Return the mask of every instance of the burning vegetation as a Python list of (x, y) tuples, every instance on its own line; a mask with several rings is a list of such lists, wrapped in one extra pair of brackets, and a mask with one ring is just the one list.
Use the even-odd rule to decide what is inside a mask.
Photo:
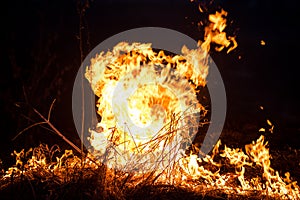
[[(198, 49), (189, 50), (186, 46), (182, 47), (182, 55), (168, 55), (162, 50), (157, 52), (152, 49), (151, 44), (131, 43), (122, 42), (116, 45), (113, 50), (106, 53), (102, 52), (91, 60), (91, 65), (86, 68), (86, 75), (96, 96), (98, 96), (97, 107), (101, 120), (97, 125), (97, 129), (90, 129), (90, 153), (80, 154), (74, 153), (70, 150), (61, 151), (58, 146), (41, 145), (36, 148), (13, 153), (16, 159), (15, 165), (2, 173), (0, 190), (3, 194), (16, 199), (19, 194), (9, 194), (9, 188), (14, 188), (22, 193), (22, 188), (26, 188), (30, 191), (27, 197), (34, 199), (62, 199), (66, 198), (85, 199), (114, 199), (199, 198), (213, 198), (290, 199), (300, 199), (299, 185), (290, 176), (289, 171), (283, 175), (272, 168), (268, 143), (263, 135), (256, 140), (242, 148), (231, 148), (218, 141), (210, 154), (199, 158), (200, 150), (193, 146), (192, 150), (186, 148), (192, 144), (191, 138), (197, 134), (199, 120), (207, 117), (208, 109), (197, 100), (197, 94), (206, 84), (206, 78), (209, 72), (209, 61), (208, 56), (212, 43), (217, 51), (227, 50), (227, 54), (238, 46), (235, 37), (228, 37), (224, 31), (226, 24), (226, 12), (222, 10), (209, 16), (210, 23), (205, 28), (204, 40), (198, 42)], [(274, 126), (268, 121), (273, 131)]]
[[(283, 177), (271, 167), (269, 150), (263, 136), (261, 136), (258, 140), (245, 146), (245, 152), (240, 148), (230, 148), (226, 146), (222, 146), (220, 140), (216, 145), (211, 154), (201, 159), (197, 155), (193, 154), (188, 155), (180, 159), (170, 167), (163, 170), (155, 170), (143, 173), (127, 172), (110, 168), (97, 160), (93, 156), (89, 154), (82, 158), (73, 154), (72, 150), (66, 150), (63, 154), (57, 145), (50, 148), (46, 145), (42, 145), (29, 151), (13, 152), (16, 158), (16, 162), (15, 166), (8, 169), (3, 175), (1, 181), (1, 192), (13, 198), (19, 198), (21, 194), (28, 198), (59, 199), (65, 195), (65, 198), (88, 199), (149, 199), (161, 197), (165, 195), (169, 198), (175, 197), (184, 199), (187, 195), (191, 198), (217, 198), (242, 199), (246, 198), (255, 199), (298, 199), (300, 196), (299, 191), (299, 187), (296, 182), (291, 179), (289, 172), (285, 173)], [(11, 188), (18, 189), (20, 193), (8, 194), (4, 193)]]

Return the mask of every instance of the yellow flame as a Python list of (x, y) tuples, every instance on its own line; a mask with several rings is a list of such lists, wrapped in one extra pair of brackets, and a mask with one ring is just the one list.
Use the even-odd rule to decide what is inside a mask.
[[(97, 105), (99, 114), (102, 118), (97, 130), (91, 130), (90, 142), (92, 147), (106, 157), (113, 146), (118, 149), (117, 153), (130, 156), (138, 151), (147, 154), (155, 154), (156, 149), (164, 149), (168, 143), (176, 138), (179, 126), (185, 125), (185, 120), (192, 120), (185, 117), (181, 118), (184, 112), (190, 108), (191, 102), (186, 102), (196, 98), (198, 86), (205, 86), (208, 73), (208, 62), (207, 58), (211, 43), (218, 44), (217, 51), (227, 48), (228, 53), (238, 45), (233, 37), (226, 37), (224, 30), (226, 26), (226, 11), (221, 11), (209, 16), (210, 24), (205, 30), (205, 40), (198, 43), (198, 49), (190, 50), (183, 46), (181, 55), (170, 56), (161, 51), (157, 53), (153, 51), (150, 44), (144, 44), (136, 43), (130, 44), (123, 42), (115, 46), (113, 50), (106, 53), (102, 52), (91, 60), (91, 64), (86, 70), (86, 77), (89, 81), (94, 92), (99, 97)], [(244, 194), (251, 190), (260, 191), (264, 194), (275, 195), (281, 198), (300, 199), (299, 185), (290, 178), (288, 171), (283, 178), (271, 167), (270, 154), (263, 135), (256, 140), (245, 146), (245, 151), (241, 148), (230, 148), (225, 145), (222, 150), (220, 139), (213, 149), (212, 154), (201, 159), (195, 154), (191, 153), (179, 159), (170, 170), (160, 171), (153, 175), (159, 175), (157, 181), (165, 183), (171, 180), (173, 185), (191, 188), (196, 191), (204, 188), (198, 188), (202, 180), (205, 184), (206, 188), (219, 189), (229, 194), (236, 192)], [(47, 146), (41, 146), (27, 152), (23, 150), (19, 152), (14, 151), (16, 162), (15, 166), (8, 169), (3, 179), (23, 175), (33, 179), (33, 174), (40, 170), (46, 178), (55, 176), (61, 181), (65, 181), (69, 174), (76, 168), (98, 169), (98, 162), (90, 158), (98, 154), (89, 155), (83, 160), (74, 155), (71, 150), (66, 150), (62, 156), (58, 157), (53, 161), (45, 155), (53, 155), (54, 150), (49, 150)], [(145, 128), (143, 132), (131, 132), (132, 127), (121, 127), (117, 120), (125, 121), (130, 120), (140, 127)], [(196, 103), (190, 113), (201, 112), (204, 117), (207, 112), (200, 103)], [(114, 94), (115, 90), (117, 94), (121, 93), (128, 97), (114, 105), (112, 101)], [(115, 175), (116, 171), (108, 169), (104, 178), (114, 177), (110, 182), (118, 182)], [(248, 171), (257, 169), (258, 166), (263, 174), (256, 172), (256, 178)], [(171, 145), (174, 156), (180, 152), (179, 147)], [(234, 172), (222, 173), (223, 168), (234, 167)], [(127, 162), (123, 157), (114, 155), (118, 162)], [(25, 162), (25, 158), (31, 153), (33, 155)], [(267, 119), (268, 126), (275, 126)], [(174, 89), (175, 88), (183, 95), (178, 95)], [(133, 181), (132, 185), (137, 185), (139, 181)], [(171, 77), (180, 77), (174, 81)], [(187, 79), (190, 87), (186, 84), (185, 79)], [(266, 131), (262, 127), (259, 131)], [(176, 139), (182, 139), (183, 135)], [(155, 70), (156, 66), (160, 70)], [(166, 84), (167, 79), (171, 79)], [(133, 91), (129, 89), (137, 88)]]
[[(227, 21), (225, 17), (227, 16), (227, 12), (222, 9), (220, 13), (218, 11), (214, 14), (209, 15), (209, 20), (211, 23), (206, 27), (205, 28), (205, 35), (204, 39), (205, 41), (202, 45), (202, 47), (209, 51), (210, 45), (210, 43), (214, 43), (218, 45), (215, 49), (218, 51), (222, 51), (225, 48), (229, 47), (227, 51), (227, 53), (228, 53), (233, 50), (237, 47), (237, 43), (235, 39), (235, 37), (227, 37), (225, 32), (224, 31), (227, 25), (226, 24)], [(231, 46), (231, 47), (228, 46), (232, 45)]]
[[(173, 56), (167, 55), (162, 51), (157, 52), (153, 51), (150, 44), (132, 43), (121, 42), (114, 47), (112, 51), (102, 52), (91, 60), (91, 65), (86, 68), (86, 77), (89, 81), (94, 92), (99, 97), (97, 105), (98, 109), (98, 113), (101, 117), (101, 122), (98, 123), (97, 127), (102, 130), (100, 133), (92, 129), (90, 138), (91, 146), (102, 154), (106, 152), (106, 148), (111, 140), (117, 148), (119, 153), (122, 154), (122, 159), (118, 162), (125, 162), (124, 157), (131, 157), (133, 153), (146, 153), (150, 149), (154, 151), (153, 146), (157, 147), (160, 151), (166, 147), (165, 140), (159, 140), (158, 144), (149, 144), (155, 140), (163, 138), (166, 139), (163, 135), (168, 132), (169, 123), (176, 124), (176, 138), (172, 133), (167, 142), (170, 143), (175, 139), (181, 140), (186, 137), (184, 136), (189, 128), (186, 124), (192, 124), (188, 126), (198, 126), (198, 124), (190, 123), (191, 116), (196, 113), (201, 113), (202, 117), (206, 115), (206, 110), (198, 101), (196, 97), (199, 86), (206, 86), (206, 78), (208, 74), (208, 57), (211, 43), (217, 44), (218, 51), (228, 47), (227, 53), (237, 47), (234, 37), (227, 37), (224, 31), (226, 24), (226, 13), (223, 9), (222, 11), (209, 15), (210, 24), (205, 29), (205, 34), (204, 41), (199, 41), (197, 49), (189, 49), (185, 46), (182, 47), (182, 55), (177, 55)], [(114, 98), (118, 99), (118, 103), (114, 104)], [(189, 111), (187, 115), (184, 112)]]
[[(167, 145), (176, 139), (181, 140), (184, 136), (190, 127), (185, 126), (192, 121), (192, 114), (201, 112), (203, 116), (206, 114), (205, 108), (197, 101), (196, 94), (197, 87), (205, 85), (205, 79), (208, 73), (207, 58), (207, 53), (200, 49), (190, 50), (185, 47), (182, 48), (183, 55), (169, 56), (162, 51), (157, 53), (153, 51), (150, 44), (144, 44), (136, 43), (130, 44), (123, 42), (115, 46), (112, 52), (102, 53), (91, 60), (91, 66), (87, 68), (86, 75), (91, 84), (93, 90), (98, 97), (98, 113), (102, 118), (97, 126), (101, 128), (102, 132), (98, 132), (91, 130), (90, 142), (94, 149), (102, 154), (106, 151), (109, 141), (112, 141), (121, 155), (119, 162), (124, 163), (126, 159), (132, 157), (132, 154), (142, 153), (148, 156), (148, 151), (163, 150), (166, 146), (165, 138), (168, 140)], [(169, 128), (171, 123), (177, 134), (170, 134)], [(180, 150), (172, 145), (176, 150), (172, 153), (175, 154)], [(199, 124), (192, 123), (193, 127)]]
[(267, 119), (267, 124), (271, 127), (269, 129), (270, 133), (273, 133), (274, 129), (274, 127), (275, 127), (269, 119)]
[(268, 119), (267, 118), (267, 122), (269, 126), (272, 126), (272, 124), (270, 120)]
[(259, 132), (265, 132), (265, 128), (261, 128), (260, 127)]
[[(217, 165), (210, 155), (203, 159), (199, 159), (196, 155), (191, 155), (180, 160), (180, 166), (185, 174), (183, 175), (184, 179), (183, 184), (187, 184), (189, 179), (191, 181), (193, 180), (204, 179), (208, 181), (209, 187), (232, 190), (233, 189), (240, 192), (252, 190), (258, 190), (267, 195), (278, 195), (282, 198), (296, 199), (300, 198), (299, 187), (296, 182), (291, 180), (289, 172), (285, 173), (285, 178), (281, 178), (278, 172), (271, 168), (271, 164), (269, 150), (267, 147), (268, 143), (264, 141), (264, 136), (260, 136), (258, 140), (253, 142), (245, 146), (245, 154), (241, 148), (233, 149), (225, 146), (223, 150), (214, 151), (216, 152), (221, 151), (220, 156), (229, 160), (229, 163), (235, 167), (235, 174), (228, 176), (219, 173), (223, 165), (218, 164)], [(256, 166), (260, 166), (263, 172), (261, 177), (253, 177), (247, 178), (247, 170), (255, 167)], [(202, 162), (211, 163), (214, 167), (216, 172), (213, 172), (204, 168)], [(225, 183), (231, 179), (237, 179), (241, 185), (232, 187), (231, 185)]]

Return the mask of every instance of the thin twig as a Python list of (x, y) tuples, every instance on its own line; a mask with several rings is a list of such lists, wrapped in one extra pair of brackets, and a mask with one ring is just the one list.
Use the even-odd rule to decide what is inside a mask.
[(59, 136), (66, 142), (70, 145), (77, 151), (80, 153), (83, 153), (77, 146), (68, 139), (57, 129), (56, 128), (51, 122), (47, 119), (38, 111), (34, 108), (33, 107), (34, 112), (39, 115), (41, 119), (43, 119), (45, 123), (47, 123), (50, 127), (50, 128), (54, 130), (57, 135)]
[[(53, 133), (55, 133), (53, 130), (42, 125), (41, 125), (38, 127), (44, 128), (44, 129), (49, 131)], [(29, 121), (34, 122), (32, 123), (36, 122), (30, 118), (29, 117), (22, 114), (20, 115)]]
[(51, 114), (54, 104), (56, 100), (55, 98), (51, 104), (50, 109), (49, 107), (48, 118), (46, 118), (50, 121)]
[(32, 128), (38, 125), (46, 124), (46, 122), (38, 122), (36, 123), (35, 123), (27, 127), (18, 133), (12, 140), (13, 141), (24, 132), (30, 129), (31, 128)]

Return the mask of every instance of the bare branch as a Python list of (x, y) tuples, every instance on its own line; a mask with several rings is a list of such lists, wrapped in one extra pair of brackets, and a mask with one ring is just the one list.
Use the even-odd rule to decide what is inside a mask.
[(48, 119), (47, 117), (48, 121), (50, 121), (51, 114), (54, 104), (56, 100), (57, 99), (54, 99), (49, 109), (48, 115)]
[(24, 132), (30, 129), (31, 128), (35, 127), (35, 126), (44, 124), (47, 122), (38, 122), (36, 123), (35, 123), (27, 127), (17, 134), (12, 140), (13, 141)]
[(51, 122), (47, 119), (38, 111), (34, 108), (33, 107), (34, 112), (39, 115), (41, 119), (43, 119), (45, 123), (47, 123), (50, 127), (50, 128), (54, 130), (55, 133), (59, 136), (66, 142), (71, 146), (78, 152), (84, 155), (84, 151), (83, 153), (80, 148), (79, 148), (73, 143), (68, 139), (57, 129), (56, 128)]

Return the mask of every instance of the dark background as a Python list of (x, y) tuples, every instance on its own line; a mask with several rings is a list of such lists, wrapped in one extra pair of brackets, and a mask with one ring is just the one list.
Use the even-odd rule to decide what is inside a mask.
[[(31, 111), (30, 106), (37, 108), (42, 114), (46, 115), (52, 101), (57, 98), (51, 120), (56, 127), (76, 144), (80, 143), (74, 127), (71, 107), (73, 82), (81, 63), (81, 56), (78, 37), (80, 20), (78, 12), (78, 1), (83, 5), (83, 1), (36, 0), (26, 1), (7, 1), (1, 4), (1, 57), (0, 102), (1, 120), (0, 157), (6, 164), (10, 164), (10, 153), (15, 149), (29, 148), (40, 143), (59, 144), (64, 148), (70, 148), (56, 135), (37, 126), (22, 134), (12, 142), (12, 138), (34, 121), (41, 120)], [(297, 15), (298, 10), (297, 1), (245, 0), (219, 0), (212, 3), (208, 1), (201, 1), (202, 5), (207, 5), (209, 14), (224, 8), (228, 13), (228, 26), (226, 30), (229, 35), (236, 35), (239, 47), (228, 55), (224, 52), (211, 54), (221, 73), (225, 84), (228, 102), (228, 110), (225, 130), (240, 130), (241, 137), (248, 141), (254, 139), (251, 134), (247, 135), (243, 130), (257, 131), (260, 126), (266, 126), (266, 118), (270, 119), (275, 125), (275, 133), (270, 136), (271, 145), (279, 149), (288, 146), (295, 148), (300, 148), (300, 121), (298, 71), (299, 73), (299, 23)], [(199, 13), (197, 3), (186, 0), (132, 0), (128, 1), (114, 0), (107, 1), (93, 0), (87, 9), (83, 18), (83, 55), (87, 53), (105, 39), (122, 31), (143, 26), (154, 26), (174, 29), (190, 36), (196, 40), (201, 39), (203, 35), (203, 29), (197, 27), (198, 20), (207, 19), (207, 14)], [(236, 138), (226, 138), (230, 140), (239, 143)], [(265, 46), (260, 45), (261, 40), (266, 42)], [(264, 106), (264, 112), (259, 109), (260, 105)]]

